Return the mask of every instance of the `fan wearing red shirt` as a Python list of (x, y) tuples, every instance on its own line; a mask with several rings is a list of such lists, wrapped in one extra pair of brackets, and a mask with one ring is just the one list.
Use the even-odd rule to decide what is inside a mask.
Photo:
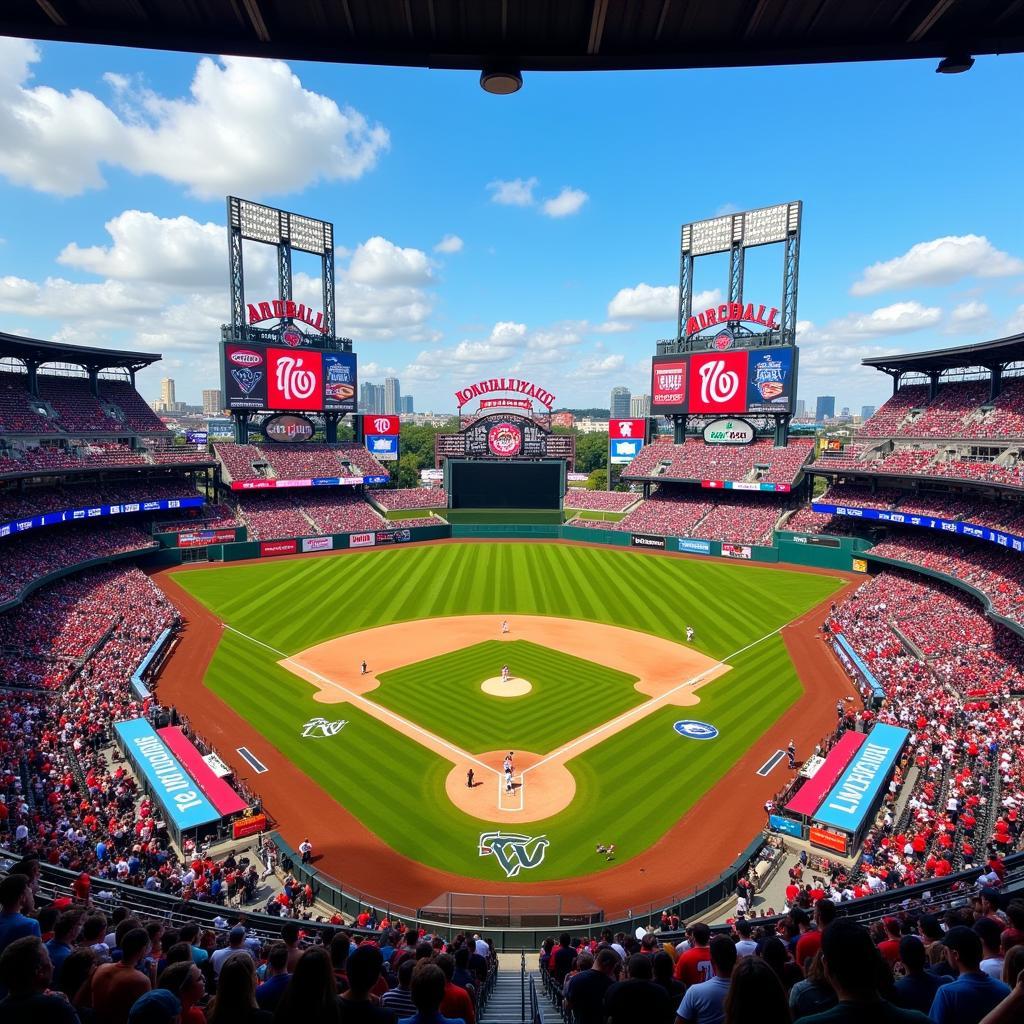
[(879, 951), (890, 967), (899, 961), (901, 931), (899, 921), (891, 917), (884, 919), (886, 938), (878, 946)]
[(435, 962), (442, 971), (445, 977), (445, 983), (444, 996), (439, 1008), (440, 1014), (448, 1018), (461, 1018), (468, 1024), (475, 1024), (475, 1013), (473, 1001), (465, 989), (452, 983), (455, 964), (454, 958), (449, 954), (445, 953), (438, 956)]
[(687, 987), (710, 980), (713, 976), (709, 946), (710, 930), (706, 924), (697, 922), (689, 930), (692, 944), (690, 949), (681, 954), (674, 967), (674, 978), (684, 983)]

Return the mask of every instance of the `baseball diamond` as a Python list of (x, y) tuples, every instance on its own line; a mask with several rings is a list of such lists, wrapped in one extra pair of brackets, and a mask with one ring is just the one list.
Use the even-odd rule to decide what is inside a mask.
[[(810, 713), (803, 697), (832, 691), (834, 676), (794, 665), (788, 647), (801, 615), (833, 597), (846, 583), (841, 574), (781, 570), (572, 544), (447, 542), (352, 552), (313, 559), (183, 568), (155, 577), (189, 617), (183, 646), (161, 677), (163, 690), (224, 750), (244, 744), (271, 769), (259, 779), (267, 808), (288, 832), (316, 832), (321, 868), (367, 888), (384, 886), (414, 904), (451, 889), (571, 892), (608, 905), (704, 879), (713, 849), (741, 844), (766, 795), (748, 776), (739, 792), (727, 782), (748, 754), (759, 764), (780, 744), (769, 735)], [(672, 848), (690, 813), (716, 800), (726, 799), (731, 826), (699, 852)], [(544, 853), (510, 873), (497, 856), (480, 856), (480, 836), (497, 825), (510, 834), (545, 838)], [(532, 683), (530, 693), (511, 699), (489, 695), (480, 685), (504, 666)], [(719, 731), (712, 742), (683, 744), (675, 724), (695, 717)], [(307, 721), (346, 721), (334, 736), (303, 736)], [(614, 862), (594, 858), (595, 844), (614, 843)], [(637, 766), (625, 779), (611, 768), (626, 757)], [(510, 790), (502, 763), (514, 751)]]

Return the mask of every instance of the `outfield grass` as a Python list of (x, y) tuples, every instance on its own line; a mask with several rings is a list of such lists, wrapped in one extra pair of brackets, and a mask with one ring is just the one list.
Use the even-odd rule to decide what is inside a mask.
[(563, 514), (566, 521), (577, 516), (582, 519), (613, 522), (621, 521), (629, 513), (623, 512), (588, 510), (577, 510), (566, 507)]
[[(577, 796), (566, 811), (528, 827), (532, 835), (546, 834), (552, 842), (542, 865), (519, 875), (522, 882), (589, 874), (606, 866), (593, 854), (595, 842), (616, 842), (619, 863), (649, 847), (696, 802), (799, 696), (800, 686), (777, 629), (841, 586), (837, 577), (704, 560), (671, 559), (623, 550), (531, 544), (450, 544), (192, 570), (175, 578), (227, 623), (285, 654), (294, 654), (326, 639), (385, 623), (459, 614), (548, 614), (609, 623), (679, 640), (686, 623), (696, 628), (695, 646), (716, 659), (728, 658), (733, 670), (700, 690), (700, 705), (685, 709), (663, 708), (568, 763), (577, 781)], [(425, 864), (483, 879), (504, 879), (495, 858), (477, 856), (479, 833), (494, 827), (453, 808), (443, 791), (450, 763), (351, 705), (336, 708), (349, 724), (331, 740), (302, 740), (301, 725), (325, 709), (313, 699), (314, 688), (277, 664), (277, 654), (228, 629), (212, 661), (204, 681), (267, 738), (393, 848)], [(704, 743), (677, 736), (671, 723), (686, 716), (713, 723), (720, 731), (719, 739)], [(488, 698), (480, 692), (464, 695), (462, 714), (483, 720)], [(561, 714), (572, 721), (574, 735), (587, 730), (576, 724), (583, 700), (564, 702)], [(475, 749), (501, 749), (492, 734)], [(388, 779), (387, 799), (380, 799), (380, 779)], [(543, 749), (524, 739), (514, 747)]]
[[(635, 677), (525, 640), (507, 641), (492, 640), (381, 674), (381, 687), (373, 692), (372, 699), (473, 754), (508, 748), (545, 754), (647, 699), (633, 688)], [(528, 680), (533, 686), (531, 693), (511, 699), (480, 692), (480, 682), (499, 675), (502, 664), (508, 664), (511, 675)]]

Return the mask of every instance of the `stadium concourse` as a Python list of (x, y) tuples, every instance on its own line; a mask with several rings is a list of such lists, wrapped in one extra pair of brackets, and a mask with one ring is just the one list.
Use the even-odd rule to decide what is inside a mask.
[[(125, 989), (145, 1007), (185, 1005), (187, 1021), (216, 989), (212, 1021), (251, 1005), (254, 967), (264, 981), (254, 998), (284, 1021), (332, 973), (356, 1005), (370, 990), (398, 1014), (409, 1012), (412, 998), (438, 1001), (446, 1015), (469, 1017), (485, 1008), (496, 961), (487, 940), (368, 906), (356, 915), (326, 908), (284, 863), (257, 863), (266, 851), (251, 837), (234, 853), (212, 854), (208, 846), (263, 812), (258, 774), (232, 788), (238, 810), (200, 828), (177, 828), (116, 742), (118, 724), (148, 718), (215, 762), (217, 752), (160, 700), (160, 659), (173, 659), (183, 617), (150, 575), (169, 541), (220, 532), (261, 541), (445, 525), (443, 516), (391, 521), (382, 513), (445, 508), (444, 489), (340, 488), (234, 491), (231, 481), (387, 473), (359, 444), (313, 445), (285, 452), (268, 443), (177, 446), (132, 385), (131, 369), (153, 357), (116, 352), (93, 388), (84, 374), (39, 372), (35, 389), (17, 369), (0, 375), (0, 524), (30, 524), (0, 535), (0, 840), (6, 877), (0, 883), (0, 983), (40, 1021), (74, 1018), (38, 995), (47, 985), (65, 994), (85, 1022), (127, 1020), (128, 997), (112, 995), (110, 960), (139, 967)], [(971, 380), (973, 361), (956, 369), (968, 379), (913, 381), (931, 370), (924, 356), (846, 450), (814, 458), (814, 443), (798, 438), (782, 449), (764, 441), (722, 456), (701, 443), (653, 441), (623, 472), (643, 493), (568, 491), (564, 507), (626, 515), (597, 525), (611, 531), (768, 546), (788, 537), (858, 537), (871, 574), (807, 631), (844, 642), (880, 692), (858, 677), (820, 738), (821, 756), (877, 723), (903, 727), (911, 734), (882, 805), (850, 858), (813, 851), (805, 869), (786, 836), (768, 833), (742, 877), (730, 924), (710, 939), (698, 923), (682, 934), (681, 901), (610, 928), (586, 927), (541, 952), (540, 976), (554, 1003), (583, 1022), (584, 991), (608, 989), (619, 975), (629, 979), (603, 1004), (610, 1012), (654, 972), (667, 1013), (709, 972), (793, 1006), (793, 1020), (855, 992), (872, 995), (875, 966), (902, 963), (903, 981), (879, 974), (880, 992), (899, 1005), (924, 1008), (938, 1022), (982, 1019), (951, 1014), (934, 991), (951, 971), (967, 977), (948, 988), (985, 985), (993, 1005), (1007, 993), (995, 976), (1015, 982), (1024, 952), (1024, 904), (1011, 897), (1021, 883), (1021, 815), (1024, 811), (1024, 598), (1014, 537), (1023, 521), (1024, 392), (1019, 378)], [(783, 859), (791, 866), (781, 901), (768, 903), (755, 864)], [(98, 350), (52, 345), (53, 362), (88, 367)], [(772, 486), (757, 495), (699, 487), (703, 479)], [(773, 798), (780, 812), (808, 783), (796, 775)], [(281, 892), (254, 902), (266, 871), (277, 872)], [(812, 477), (825, 477), (828, 489), (809, 503)], [(807, 650), (826, 658), (820, 642), (808, 639)], [(658, 938), (635, 938), (637, 926)]]

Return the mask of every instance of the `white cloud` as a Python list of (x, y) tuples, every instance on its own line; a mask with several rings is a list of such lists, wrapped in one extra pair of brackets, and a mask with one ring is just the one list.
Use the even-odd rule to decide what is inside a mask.
[(377, 285), (420, 285), (428, 283), (431, 279), (430, 261), (423, 251), (413, 248), (403, 248), (380, 236), (374, 236), (357, 247), (351, 258), (348, 270), (350, 280), (364, 284)]
[[(388, 132), (351, 107), (340, 107), (332, 98), (307, 90), (285, 62), (234, 57), (200, 58), (188, 96), (175, 98), (132, 87), (125, 75), (106, 75), (121, 104), (117, 113), (89, 91), (75, 89), (66, 93), (44, 85), (30, 86), (31, 66), (41, 60), (40, 49), (28, 41), (5, 38), (0, 43), (0, 173), (12, 183), (60, 195), (73, 195), (104, 185), (102, 166), (117, 166), (137, 174), (153, 174), (182, 185), (200, 199), (219, 198), (229, 191), (253, 197), (298, 191), (315, 182), (356, 179), (369, 171), (389, 144)], [(253, 140), (265, 135), (271, 125), (273, 143), (254, 151)]]
[(634, 325), (613, 320), (609, 320), (595, 326), (593, 329), (596, 333), (605, 334), (609, 334), (626, 333), (634, 330)]
[(446, 234), (434, 247), (435, 252), (446, 254), (453, 254), (461, 251), (465, 245), (462, 238), (453, 234)]
[(1006, 330), (1008, 334), (1024, 333), (1024, 305), (1019, 305), (1006, 324)]
[(868, 295), (892, 289), (918, 286), (950, 284), (966, 276), (999, 277), (1024, 273), (1024, 261), (995, 248), (985, 236), (971, 234), (962, 236), (947, 236), (915, 244), (903, 255), (871, 265), (864, 270), (861, 277), (850, 289), (853, 295)]
[[(632, 319), (655, 321), (676, 319), (678, 314), (678, 302), (679, 290), (677, 285), (656, 286), (640, 283), (634, 287), (620, 289), (609, 303), (607, 310), (608, 317), (613, 320)], [(717, 304), (721, 301), (721, 292), (718, 288), (698, 293), (692, 298), (692, 309), (697, 310)]]
[(125, 211), (107, 222), (105, 227), (112, 240), (112, 245), (83, 247), (73, 242), (66, 246), (57, 257), (59, 263), (105, 277), (202, 288), (214, 287), (222, 291), (226, 286), (226, 235), (224, 226), (208, 222), (203, 225), (189, 217), (159, 218), (155, 214), (132, 209)]
[(570, 380), (592, 380), (604, 377), (614, 373), (619, 374), (625, 364), (625, 357), (621, 354), (612, 354), (602, 357), (585, 358), (577, 362), (573, 368), (566, 375)]
[(547, 216), (553, 218), (563, 218), (577, 213), (590, 198), (585, 191), (567, 186), (564, 186), (557, 196), (544, 200), (541, 211)]
[(945, 333), (965, 333), (979, 328), (990, 320), (990, 310), (986, 303), (978, 300), (970, 300), (956, 306), (951, 312), (944, 329)]
[(906, 301), (879, 308), (867, 313), (853, 313), (832, 321), (827, 325), (823, 336), (832, 339), (873, 338), (912, 332), (936, 325), (941, 320), (942, 312), (939, 307), (926, 307), (916, 301)]
[(527, 206), (533, 205), (535, 201), (533, 192), (538, 183), (538, 179), (534, 177), (527, 179), (518, 178), (510, 180), (496, 180), (489, 183), (487, 187), (491, 192), (491, 201), (500, 205)]

